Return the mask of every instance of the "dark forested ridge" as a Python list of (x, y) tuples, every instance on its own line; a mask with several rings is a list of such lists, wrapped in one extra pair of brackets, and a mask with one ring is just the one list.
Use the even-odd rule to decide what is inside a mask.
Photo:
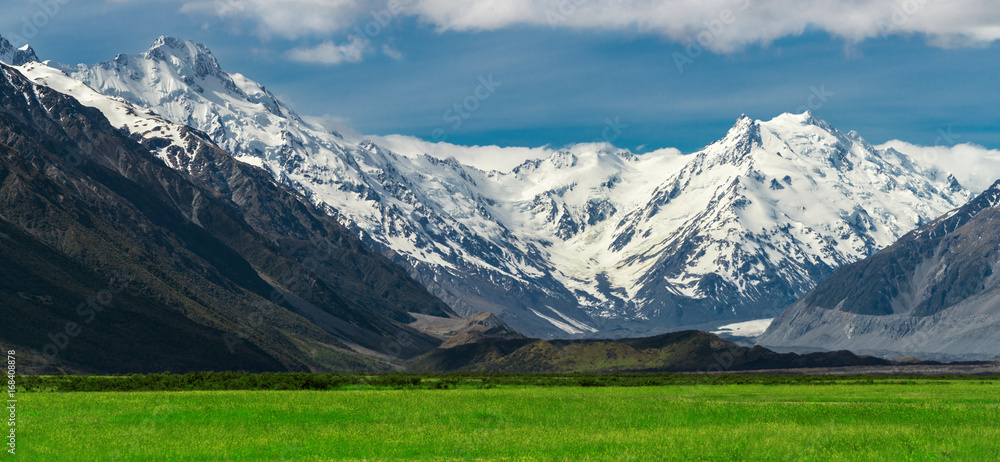
[(889, 247), (866, 259), (842, 268), (779, 316), (759, 340), (762, 345), (784, 348), (837, 349), (845, 348), (885, 356), (911, 356), (941, 360), (991, 360), (999, 357), (997, 347), (1000, 342), (1000, 280), (997, 276), (1000, 262), (1000, 181), (970, 202), (907, 234)]
[(889, 365), (888, 361), (870, 357), (860, 357), (847, 351), (807, 354), (780, 354), (761, 347), (743, 347), (706, 332), (684, 331), (651, 337), (613, 340), (592, 340), (491, 339), (449, 348), (439, 348), (408, 362), (409, 370), (419, 372), (532, 373), (688, 372), (712, 372), (775, 369)]
[(243, 167), (211, 144), (190, 145), (202, 154), (203, 168), (188, 176), (169, 168), (128, 135), (112, 127), (99, 111), (79, 105), (74, 99), (28, 81), (16, 69), (4, 66), (0, 70), (0, 300), (4, 320), (0, 340), (45, 370), (100, 372), (186, 371), (191, 370), (307, 371), (381, 369), (389, 366), (369, 358), (410, 357), (434, 348), (441, 341), (407, 327), (412, 312), (454, 317), (450, 310), (389, 261), (365, 247), (339, 224), (260, 172)]

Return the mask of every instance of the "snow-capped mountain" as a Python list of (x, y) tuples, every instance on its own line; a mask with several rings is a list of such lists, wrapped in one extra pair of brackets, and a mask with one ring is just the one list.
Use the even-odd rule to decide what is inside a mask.
[[(967, 201), (971, 194), (946, 173), (925, 167), (898, 151), (875, 149), (855, 132), (843, 133), (811, 114), (784, 114), (766, 122), (742, 116), (724, 138), (689, 156), (670, 149), (639, 155), (607, 147), (580, 146), (525, 163), (508, 172), (483, 171), (450, 159), (399, 155), (368, 140), (354, 141), (304, 121), (262, 86), (241, 75), (223, 71), (207, 47), (171, 38), (161, 38), (142, 55), (122, 55), (98, 65), (49, 65), (107, 95), (168, 120), (198, 129), (241, 161), (261, 167), (317, 204), (394, 260), (462, 315), (491, 310), (519, 332), (532, 336), (621, 335), (667, 331), (679, 326), (773, 317), (839, 267), (872, 254), (914, 228)], [(141, 136), (154, 137), (165, 128), (131, 119), (114, 122)], [(187, 157), (175, 149), (167, 162), (176, 169), (188, 170)]]
[(0, 61), (8, 64), (18, 66), (26, 63), (38, 61), (38, 57), (36, 56), (34, 51), (29, 45), (25, 45), (19, 48), (15, 48), (9, 41), (2, 37), (0, 37)]
[[(115, 127), (103, 113), (129, 121), (131, 106), (95, 92), (85, 85), (37, 62), (15, 67), (0, 64), (0, 269), (3, 273), (0, 304), (6, 318), (0, 340), (31, 352), (28, 362), (42, 372), (58, 370), (113, 373), (164, 370), (357, 370), (370, 360), (414, 357), (440, 345), (444, 339), (409, 326), (419, 316), (427, 323), (452, 321), (454, 313), (398, 267), (363, 244), (346, 228), (258, 168), (238, 162), (190, 128), (139, 114), (130, 118), (161, 125), (148, 133), (169, 130), (180, 138), (141, 137)], [(130, 287), (114, 291), (113, 309), (81, 311), (76, 303), (95, 295), (95, 287), (119, 285), (123, 278)], [(47, 345), (53, 325), (80, 322), (79, 339), (65, 352), (66, 342)], [(194, 152), (189, 173), (175, 171), (151, 153), (167, 154), (179, 148)], [(493, 333), (503, 334), (503, 327), (492, 321)]]
[(939, 360), (995, 360), (1000, 358), (1000, 227), (1000, 181), (972, 201), (909, 233), (889, 247), (869, 258), (842, 268), (779, 316), (758, 340), (761, 345), (795, 351), (833, 350), (848, 349), (854, 352), (891, 357), (908, 356)]

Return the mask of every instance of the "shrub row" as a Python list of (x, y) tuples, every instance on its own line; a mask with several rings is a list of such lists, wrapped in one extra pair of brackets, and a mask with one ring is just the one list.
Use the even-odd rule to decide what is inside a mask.
[(483, 374), (461, 373), (437, 374), (408, 374), (400, 373), (378, 374), (251, 373), (245, 372), (196, 372), (184, 374), (168, 374), (138, 374), (107, 376), (61, 375), (49, 376), (22, 376), (17, 380), (20, 389), (31, 392), (100, 392), (226, 390), (308, 390), (369, 389), (433, 389), (513, 387), (606, 387), (718, 385), (737, 384), (775, 385), (842, 384), (860, 385), (875, 384), (908, 384), (926, 381), (977, 380), (985, 382), (1000, 380), (1000, 376), (848, 376), (814, 375), (717, 374), (681, 374), (677, 373), (647, 374)]

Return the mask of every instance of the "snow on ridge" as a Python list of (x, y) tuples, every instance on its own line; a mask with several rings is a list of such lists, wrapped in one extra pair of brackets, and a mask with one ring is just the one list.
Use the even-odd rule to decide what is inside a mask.
[(915, 159), (920, 164), (926, 164), (930, 167), (955, 176), (959, 184), (969, 189), (974, 193), (979, 193), (991, 187), (1000, 177), (1000, 150), (987, 148), (973, 144), (963, 143), (950, 146), (920, 146), (897, 140), (892, 140), (875, 147), (880, 150), (886, 150), (891, 149)]
[(729, 324), (721, 326), (712, 332), (714, 334), (726, 334), (741, 337), (757, 337), (763, 334), (774, 320), (774, 318), (769, 318)]
[[(459, 280), (470, 273), (504, 291), (516, 286), (546, 300), (555, 317), (539, 313), (535, 300), (521, 307), (565, 333), (595, 332), (585, 318), (652, 319), (670, 298), (711, 301), (722, 296), (749, 301), (764, 299), (776, 280), (793, 292), (802, 292), (816, 283), (814, 273), (858, 260), (878, 250), (919, 224), (961, 204), (970, 197), (966, 190), (951, 190), (947, 179), (920, 165), (920, 159), (882, 155), (855, 133), (843, 134), (811, 113), (782, 115), (765, 122), (741, 116), (723, 139), (687, 156), (668, 149), (636, 156), (607, 146), (579, 145), (565, 149), (468, 148), (391, 136), (357, 140), (306, 122), (255, 82), (239, 74), (199, 73), (144, 56), (122, 56), (112, 62), (63, 69), (101, 92), (153, 110), (167, 120), (200, 129), (239, 160), (266, 169), (378, 243), (393, 250), (430, 281)], [(483, 155), (508, 154), (505, 165), (484, 163)], [(731, 306), (732, 314), (743, 319), (759, 314)], [(579, 310), (555, 301), (569, 297)], [(122, 107), (108, 107), (112, 119)]]
[(162, 160), (173, 168), (190, 172), (191, 159), (187, 159), (181, 164), (167, 154), (168, 147), (173, 146), (184, 152), (184, 131), (186, 127), (168, 122), (151, 111), (140, 111), (123, 100), (101, 94), (82, 82), (72, 78), (58, 69), (39, 63), (32, 62), (16, 68), (35, 83), (72, 97), (85, 106), (100, 110), (114, 127), (123, 128), (144, 138), (167, 140), (168, 144), (160, 146), (154, 153)]
[(545, 315), (532, 308), (530, 311), (540, 318), (550, 323), (554, 326), (566, 333), (572, 335), (578, 334), (582, 334), (585, 332), (568, 323), (560, 321), (551, 317)]
[(582, 332), (585, 331), (597, 334), (598, 330), (586, 324), (579, 321), (573, 319), (565, 315), (552, 307), (546, 306), (550, 310), (571, 325)]

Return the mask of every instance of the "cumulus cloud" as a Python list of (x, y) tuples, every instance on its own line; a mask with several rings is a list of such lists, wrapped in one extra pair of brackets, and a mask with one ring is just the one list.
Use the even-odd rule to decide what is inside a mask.
[(632, 29), (660, 34), (678, 41), (696, 41), (705, 47), (717, 51), (731, 51), (752, 43), (768, 43), (781, 37), (800, 34), (808, 28), (821, 29), (852, 42), (893, 34), (919, 33), (928, 35), (936, 45), (984, 43), (1000, 39), (1000, 9), (990, 0), (943, 1), (921, 0), (833, 0), (814, 2), (794, 0), (678, 0), (657, 2), (645, 0), (517, 0), (504, 2), (502, 8), (481, 0), (421, 0), (414, 3), (414, 12), (443, 29), (464, 30), (494, 29), (517, 23), (550, 24), (556, 26), (581, 28)]
[[(432, 142), (406, 135), (389, 135), (387, 136), (367, 136), (363, 137), (404, 156), (413, 157), (425, 154), (440, 159), (453, 158), (462, 163), (486, 171), (507, 172), (529, 160), (548, 158), (557, 152), (564, 151), (580, 154), (602, 150), (609, 151), (617, 151), (621, 150), (609, 142), (595, 142), (571, 144), (558, 149), (551, 146), (531, 147), (467, 146), (457, 145), (445, 142)], [(682, 156), (682, 152), (674, 148), (664, 148), (641, 155), (658, 156)]]
[(323, 130), (340, 135), (345, 138), (350, 140), (357, 141), (363, 138), (362, 134), (354, 129), (351, 120), (347, 118), (327, 114), (322, 116), (301, 116), (302, 119), (313, 126), (313, 128)]
[(277, 35), (292, 39), (313, 34), (323, 34), (342, 31), (354, 24), (361, 14), (368, 10), (373, 2), (369, 0), (179, 0), (183, 2), (182, 11), (190, 13), (249, 19), (257, 23), (259, 33), (264, 36)]
[(182, 0), (186, 11), (210, 11), (218, 15), (248, 17), (258, 22), (262, 32), (290, 37), (341, 32), (365, 23), (391, 20), (398, 15), (412, 16), (443, 31), (474, 31), (495, 30), (520, 25), (581, 29), (632, 30), (660, 35), (681, 43), (698, 43), (707, 49), (719, 52), (735, 51), (749, 44), (768, 43), (785, 36), (801, 34), (808, 29), (824, 30), (853, 43), (889, 35), (904, 34), (923, 34), (932, 45), (947, 47), (983, 45), (1000, 39), (1000, 11), (994, 0), (831, 0), (808, 2), (796, 0), (394, 0)]
[(292, 61), (308, 63), (316, 63), (328, 65), (338, 65), (346, 62), (355, 63), (362, 61), (366, 45), (363, 39), (356, 37), (352, 37), (349, 43), (340, 45), (336, 44), (332, 41), (326, 41), (314, 47), (308, 48), (297, 48), (290, 50), (287, 54)]
[(401, 155), (413, 157), (424, 154), (441, 159), (454, 158), (464, 164), (472, 166), (485, 171), (497, 170), (506, 172), (528, 160), (550, 157), (556, 150), (546, 147), (534, 147), (461, 146), (443, 142), (430, 142), (414, 137), (402, 135), (368, 137), (375, 142)]
[(399, 60), (403, 58), (403, 54), (397, 49), (385, 43), (382, 47), (382, 53), (394, 60)]
[(952, 146), (921, 146), (898, 140), (893, 140), (876, 147), (880, 149), (892, 148), (913, 158), (923, 165), (929, 165), (941, 171), (952, 174), (964, 186), (977, 193), (985, 190), (1000, 178), (1000, 150), (990, 149), (972, 144), (960, 144)]

